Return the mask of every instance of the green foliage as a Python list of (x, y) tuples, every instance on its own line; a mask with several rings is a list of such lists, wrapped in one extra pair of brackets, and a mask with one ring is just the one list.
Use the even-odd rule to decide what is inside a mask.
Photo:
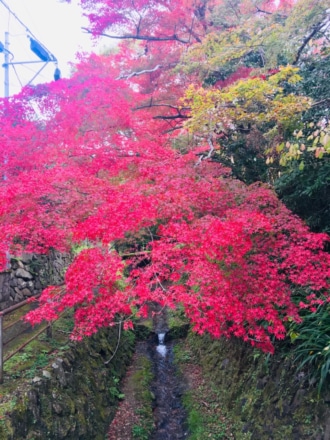
[[(183, 404), (187, 412), (188, 440), (202, 440), (210, 438), (216, 440), (228, 440), (233, 438), (231, 420), (223, 415), (222, 409), (220, 393), (213, 381), (208, 379), (204, 380), (196, 379), (189, 391), (185, 392), (183, 396)], [(184, 375), (185, 370), (191, 371), (191, 365), (196, 366), (197, 358), (194, 352), (195, 347), (190, 346), (189, 338), (178, 343), (174, 348), (175, 363), (180, 373)], [(248, 439), (249, 437), (243, 434), (240, 438)]]
[(72, 251), (75, 256), (78, 255), (79, 255), (79, 253), (86, 249), (89, 249), (93, 247), (95, 245), (92, 245), (87, 239), (79, 243), (76, 243), (72, 244)]
[(44, 350), (44, 351), (37, 355), (37, 356), (30, 368), (25, 372), (25, 377), (32, 378), (36, 375), (37, 371), (38, 370), (47, 366), (50, 360), (50, 358), (47, 350)]
[(300, 73), (303, 80), (295, 85), (295, 93), (302, 93), (314, 99), (315, 104), (304, 113), (302, 120), (296, 127), (296, 131), (290, 132), (278, 153), (284, 160), (283, 165), (285, 165), (275, 183), (275, 188), (279, 196), (288, 207), (306, 221), (314, 231), (330, 232), (330, 162), (329, 153), (325, 153), (329, 148), (327, 134), (329, 130), (329, 122), (330, 110), (329, 106), (330, 92), (330, 83), (327, 79), (330, 67), (330, 56), (324, 57), (319, 56), (308, 60), (301, 66)]
[(298, 92), (306, 95), (314, 99), (315, 103), (304, 115), (304, 121), (317, 123), (319, 121), (324, 118), (328, 118), (330, 114), (329, 102), (330, 96), (330, 82), (328, 81), (328, 77), (330, 69), (330, 55), (326, 56), (317, 56), (303, 63), (300, 68), (300, 73), (302, 80), (297, 86)]
[(276, 126), (281, 127), (291, 123), (292, 119), (298, 119), (300, 113), (310, 107), (310, 101), (307, 97), (284, 93), (283, 83), (296, 84), (301, 78), (298, 74), (298, 69), (291, 66), (281, 68), (278, 72), (267, 77), (256, 77), (238, 81), (223, 89), (206, 89), (190, 86), (187, 90), (185, 97), (184, 104), (191, 107), (191, 118), (187, 121), (186, 125), (189, 130), (208, 136), (212, 133), (239, 131), (240, 126), (245, 130), (252, 126), (259, 127), (268, 127), (264, 124), (271, 124), (269, 128)]
[(330, 305), (323, 305), (318, 307), (315, 313), (307, 313), (302, 323), (298, 325), (292, 323), (288, 332), (294, 345), (293, 346), (291, 352), (297, 365), (298, 370), (302, 370), (306, 371), (311, 381), (317, 381), (319, 393), (329, 378), (330, 368)]
[(192, 357), (191, 353), (190, 351), (185, 349), (180, 345), (175, 345), (173, 349), (174, 354), (175, 358), (175, 362), (180, 365), (181, 364), (188, 363), (191, 361)]
[(139, 417), (139, 423), (133, 426), (132, 433), (133, 438), (144, 440), (149, 438), (154, 428), (154, 424), (152, 408), (152, 404), (154, 396), (150, 391), (150, 387), (153, 377), (152, 366), (151, 361), (144, 356), (140, 356), (137, 360), (137, 370), (130, 379), (132, 383), (132, 391), (137, 401), (138, 405), (135, 412)]
[(305, 220), (314, 231), (330, 233), (330, 161), (328, 157), (322, 160), (312, 159), (306, 163), (302, 170), (299, 166), (299, 162), (296, 161), (292, 163), (289, 169), (282, 173), (275, 183), (275, 188), (279, 196), (288, 208)]
[[(257, 13), (259, 6), (261, 10), (268, 8), (261, 2), (245, 2), (225, 0), (213, 8), (211, 15), (212, 22), (219, 30), (209, 32), (200, 45), (193, 45), (185, 54), (182, 61), (183, 71), (190, 73), (196, 71), (205, 84), (212, 84), (216, 81), (227, 79), (239, 66), (270, 69), (295, 62), (303, 41), (327, 16), (328, 0), (298, 0), (290, 11), (279, 10), (273, 13)], [(306, 45), (301, 50), (304, 59), (311, 57), (327, 43), (320, 43), (320, 33), (316, 32)]]
[(144, 440), (148, 440), (149, 438), (149, 430), (147, 430), (144, 426), (138, 425), (134, 425), (132, 428), (132, 435), (134, 439)]
[(114, 399), (122, 399), (126, 396), (120, 391), (120, 379), (116, 377), (113, 377), (113, 386), (109, 387), (109, 393), (111, 398)]
[(263, 151), (265, 149), (266, 143), (261, 133), (253, 128), (249, 130), (249, 134), (237, 133), (232, 135), (227, 139), (221, 139), (221, 147), (214, 155), (214, 160), (218, 161), (232, 170), (233, 176), (246, 183), (249, 184), (259, 181), (266, 182), (270, 180), (269, 177), (270, 168), (266, 163)]

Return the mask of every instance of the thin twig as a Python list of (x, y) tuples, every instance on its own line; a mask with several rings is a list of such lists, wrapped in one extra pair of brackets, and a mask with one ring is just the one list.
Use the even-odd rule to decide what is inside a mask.
[(315, 107), (324, 103), (329, 102), (330, 102), (330, 98), (325, 98), (325, 99), (318, 101), (312, 104), (311, 107)]
[(184, 44), (188, 44), (190, 40), (183, 40), (176, 35), (175, 34), (171, 36), (165, 37), (156, 37), (145, 35), (146, 36), (140, 35), (111, 35), (103, 33), (95, 33), (89, 29), (84, 27), (82, 27), (83, 30), (90, 34), (107, 37), (113, 39), (133, 39), (137, 40), (154, 41), (177, 41)]
[(105, 365), (109, 363), (114, 357), (116, 354), (119, 347), (120, 342), (121, 338), (122, 321), (120, 319), (119, 323), (119, 327), (118, 336), (117, 344), (115, 350), (113, 354), (110, 358), (109, 360), (104, 362)]

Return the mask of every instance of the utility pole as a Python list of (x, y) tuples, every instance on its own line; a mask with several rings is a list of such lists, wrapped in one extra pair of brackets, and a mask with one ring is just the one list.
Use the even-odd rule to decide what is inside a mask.
[(9, 40), (9, 32), (5, 32), (5, 42), (4, 46), (0, 41), (0, 52), (4, 52), (4, 63), (2, 66), (4, 69), (4, 97), (7, 98), (10, 96), (9, 85), (9, 70), (10, 66), (20, 65), (35, 64), (43, 64), (40, 68), (29, 81), (26, 85), (30, 85), (34, 80), (41, 72), (50, 62), (55, 64), (54, 80), (59, 80), (61, 76), (59, 68), (57, 66), (57, 60), (55, 56), (44, 46), (35, 39), (29, 36), (30, 42), (30, 49), (40, 60), (31, 61), (33, 60), (13, 62), (14, 57), (9, 48), (10, 45)]
[(9, 46), (9, 33), (5, 31), (5, 42), (4, 49), (5, 47), (4, 54), (4, 61), (5, 61), (3, 66), (4, 68), (4, 97), (7, 98), (9, 97), (9, 53), (10, 55)]

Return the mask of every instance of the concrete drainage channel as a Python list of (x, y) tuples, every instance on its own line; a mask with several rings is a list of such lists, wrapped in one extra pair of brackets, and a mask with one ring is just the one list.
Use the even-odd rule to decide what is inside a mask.
[(186, 382), (177, 370), (174, 357), (175, 347), (181, 337), (186, 336), (188, 325), (181, 323), (174, 327), (172, 322), (169, 330), (165, 313), (157, 311), (146, 327), (142, 324), (144, 330), (140, 328), (142, 338), (136, 344), (132, 363), (123, 382), (121, 391), (124, 397), (109, 428), (107, 440), (180, 440), (188, 438), (187, 421), (187, 414), (182, 402), (182, 398), (187, 389)]
[(158, 333), (158, 341), (149, 341), (149, 354), (152, 361), (154, 375), (154, 379), (151, 385), (151, 389), (155, 397), (154, 402), (154, 408), (155, 430), (150, 440), (177, 440), (187, 438), (186, 417), (186, 413), (181, 400), (184, 390), (184, 385), (177, 374), (174, 362), (174, 356), (173, 349), (175, 341), (166, 342), (166, 333)]

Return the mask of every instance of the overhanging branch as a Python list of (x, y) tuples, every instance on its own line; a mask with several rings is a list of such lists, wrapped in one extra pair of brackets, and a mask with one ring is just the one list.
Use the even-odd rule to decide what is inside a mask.
[(311, 39), (323, 28), (324, 24), (324, 22), (323, 21), (315, 25), (315, 26), (311, 33), (305, 37), (302, 44), (298, 50), (296, 57), (293, 63), (293, 65), (297, 64), (304, 49)]
[(151, 103), (141, 106), (139, 106), (132, 109), (134, 110), (138, 110), (155, 107), (165, 107), (173, 109), (177, 111), (178, 112), (180, 112), (180, 110), (190, 110), (190, 107), (179, 107), (169, 104), (158, 104), (150, 102)]
[(153, 119), (166, 120), (184, 119), (189, 119), (190, 117), (190, 116), (179, 114), (175, 115), (167, 115), (169, 116), (164, 115), (154, 116)]
[(188, 40), (184, 40), (175, 35), (164, 37), (157, 37), (145, 35), (111, 35), (103, 33), (98, 33), (96, 34), (88, 28), (82, 27), (83, 30), (90, 34), (107, 37), (113, 39), (133, 39), (137, 40), (154, 41), (176, 41), (184, 44), (188, 44), (189, 42)]
[(116, 78), (117, 80), (122, 79), (129, 79), (135, 76), (138, 76), (146, 73), (150, 73), (154, 72), (163, 67), (164, 66), (159, 64), (152, 69), (147, 69), (140, 71), (136, 72), (132, 72), (132, 73), (126, 75), (122, 74), (118, 77)]

